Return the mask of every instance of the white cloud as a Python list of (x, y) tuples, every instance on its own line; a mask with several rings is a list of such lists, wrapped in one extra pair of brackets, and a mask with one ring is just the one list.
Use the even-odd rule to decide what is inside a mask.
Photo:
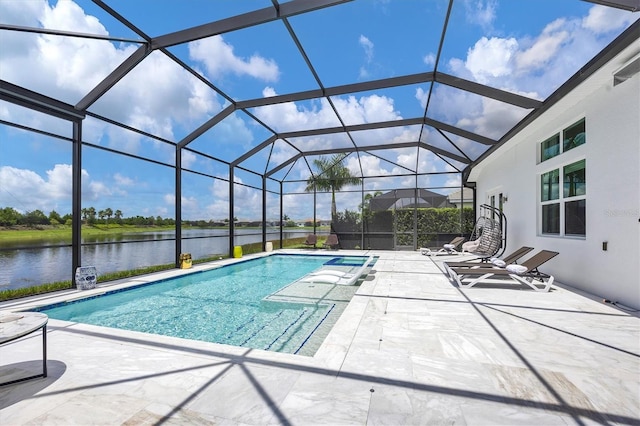
[(365, 64), (360, 67), (359, 74), (359, 79), (366, 79), (370, 78), (371, 74), (369, 67), (372, 63), (374, 58), (374, 45), (372, 41), (364, 35), (360, 35), (358, 42), (363, 49), (365, 54)]
[[(189, 196), (181, 196), (181, 215), (184, 220), (222, 220), (228, 216), (228, 197), (216, 200), (211, 204), (202, 206), (201, 202), (205, 201), (207, 197)], [(166, 193), (163, 197), (165, 206), (156, 208), (156, 214), (165, 217), (173, 212), (175, 200), (175, 194), (171, 193)]]
[[(509, 129), (526, 115), (529, 111), (516, 108), (504, 103), (488, 98), (483, 98), (482, 103), (481, 114), (474, 115), (461, 120), (457, 124), (464, 128), (470, 128), (478, 134), (497, 140)], [(466, 123), (461, 122), (466, 120)]]
[[(257, 108), (255, 111), (256, 116), (268, 123), (276, 130), (282, 132), (306, 129), (317, 127), (318, 128), (331, 127), (340, 125), (335, 114), (326, 100), (312, 103), (307, 106), (301, 105), (291, 102), (283, 103)], [(276, 95), (274, 89), (267, 87), (263, 92), (263, 96), (268, 97)]]
[(173, 209), (170, 209), (166, 207), (159, 206), (155, 208), (155, 211), (154, 216), (158, 216), (163, 217), (165, 218), (170, 217), (173, 215)]
[[(188, 217), (192, 218), (203, 219), (202, 218), (199, 206), (199, 199), (193, 196), (187, 197), (183, 196), (181, 199), (182, 217)], [(166, 204), (169, 206), (174, 206), (174, 202), (167, 202)], [(175, 201), (175, 196), (173, 198)]]
[[(71, 192), (72, 176), (72, 166), (68, 164), (56, 164), (53, 169), (46, 171), (47, 179), (44, 185), (47, 189), (50, 198), (59, 199), (70, 196)], [(83, 177), (88, 177), (88, 174), (85, 172)]]
[[(234, 185), (234, 201), (235, 217), (242, 219), (247, 219), (258, 220), (262, 215), (262, 192), (243, 185)], [(229, 214), (229, 185), (227, 182), (215, 179), (210, 187), (210, 191), (213, 196), (213, 201), (204, 208), (205, 215), (202, 211), (194, 212), (194, 217), (201, 218), (204, 216), (218, 220), (228, 218)], [(243, 180), (236, 175), (234, 181), (237, 183), (243, 183)]]
[(163, 198), (165, 203), (169, 205), (174, 205), (175, 201), (175, 194), (171, 193), (166, 193)]
[[(452, 74), (500, 89), (541, 100), (552, 92), (612, 39), (611, 32), (623, 29), (637, 18), (633, 14), (607, 7), (593, 6), (585, 18), (559, 18), (546, 25), (540, 33), (521, 37), (482, 37), (468, 50), (466, 58), (449, 58), (446, 63)], [(489, 137), (497, 138), (529, 111), (516, 108), (461, 91), (438, 86), (432, 96), (432, 104), (438, 107), (430, 112), (447, 122)], [(415, 96), (424, 107), (427, 93), (418, 89)], [(477, 6), (479, 2), (469, 2), (470, 10)]]
[(434, 66), (436, 61), (436, 55), (432, 53), (429, 53), (423, 57), (423, 62), (428, 66)]
[(611, 8), (596, 5), (589, 9), (589, 14), (584, 18), (559, 18), (547, 24), (539, 34), (520, 37), (482, 37), (468, 50), (466, 58), (448, 58), (448, 68), (453, 74), (513, 92), (529, 92), (534, 98), (542, 99), (553, 91), (599, 51), (611, 40), (611, 32), (621, 30), (637, 19), (633, 14)]
[(465, 0), (464, 2), (466, 17), (467, 21), (479, 25), (484, 28), (490, 28), (496, 18), (497, 0)]
[(97, 201), (101, 197), (107, 197), (113, 195), (112, 187), (102, 182), (96, 181), (92, 181), (85, 185), (90, 189), (88, 199), (93, 201)]
[(56, 203), (52, 197), (43, 198), (48, 195), (43, 189), (46, 185), (45, 180), (36, 173), (30, 170), (20, 169), (8, 166), (4, 166), (0, 168), (0, 205), (5, 206), (15, 206), (15, 208), (23, 213), (39, 209), (45, 211), (50, 204)]
[[(13, 34), (11, 40), (19, 40), (20, 50), (13, 50), (13, 54), (0, 57), (0, 74), (2, 78), (17, 84), (22, 85), (68, 102), (75, 103), (112, 70), (133, 52), (134, 46), (118, 48), (106, 41), (44, 35), (27, 37)], [(32, 4), (32, 7), (21, 7), (21, 19), (32, 23), (36, 21), (46, 28), (72, 30), (78, 32), (104, 35), (108, 33), (96, 18), (88, 15), (73, 1), (64, 1), (50, 7), (47, 2), (37, 3), (40, 7), (33, 7), (33, 2), (0, 2), (0, 14), (5, 13), (7, 9), (12, 9), (11, 4)]]
[[(55, 164), (52, 169), (46, 171), (44, 177), (31, 170), (5, 166), (0, 167), (0, 206), (11, 206), (23, 212), (39, 209), (46, 213), (57, 208), (63, 209), (65, 213), (70, 213), (71, 208), (72, 178), (72, 167), (68, 164)], [(83, 185), (83, 199), (94, 200), (100, 196), (110, 193), (109, 187), (101, 182), (92, 180), (87, 172), (83, 169), (82, 173)]]
[[(123, 43), (114, 44), (107, 41), (46, 35), (27, 35), (11, 32), (6, 39), (3, 35), (3, 54), (0, 58), (0, 78), (72, 104), (78, 102), (97, 84), (134, 52), (137, 46)], [(91, 107), (93, 111), (172, 140), (177, 127), (199, 125), (207, 117), (221, 108), (214, 92), (160, 52), (154, 52)], [(0, 2), (0, 14), (13, 17), (11, 22), (22, 22), (32, 26), (104, 35), (109, 33), (97, 18), (88, 14), (73, 1), (59, 1), (54, 6), (45, 2), (28, 1), (24, 2)], [(108, 127), (94, 124), (91, 129), (93, 137), (109, 144), (122, 144), (122, 139), (114, 138), (110, 141)]]
[[(451, 187), (460, 187), (461, 185), (461, 178), (460, 174), (457, 174), (449, 176), (444, 185), (444, 186)], [(452, 190), (444, 191), (450, 193), (455, 191), (454, 189), (450, 189)]]
[(364, 35), (360, 35), (359, 39), (359, 43), (363, 49), (365, 53), (365, 58), (367, 63), (369, 63), (373, 60), (374, 54), (374, 45), (372, 41)]
[[(97, 111), (110, 117), (119, 119), (132, 126), (171, 140), (176, 140), (175, 131), (181, 124), (191, 127), (201, 124), (206, 117), (220, 110), (221, 106), (212, 90), (207, 89), (205, 85), (180, 67), (160, 52), (154, 52), (126, 76), (121, 83), (113, 87), (94, 107)], [(121, 101), (127, 99), (126, 104)]]
[(518, 48), (518, 43), (516, 39), (512, 38), (507, 39), (494, 37), (490, 39), (483, 37), (477, 41), (473, 48), (469, 49), (465, 64), (466, 68), (470, 71), (478, 82), (485, 83), (489, 81), (491, 77), (501, 77), (511, 74), (513, 66), (512, 59)]
[(197, 158), (195, 154), (189, 151), (183, 150), (182, 151), (181, 160), (181, 164), (183, 168), (189, 168), (193, 166), (197, 161)]
[[(259, 118), (269, 122), (279, 131), (297, 130), (311, 128), (333, 127), (339, 125), (329, 104), (324, 102), (313, 104), (313, 108), (309, 108), (293, 103), (287, 103), (256, 109), (256, 114)], [(332, 99), (335, 106), (347, 124), (360, 124), (379, 121), (390, 121), (403, 118), (395, 108), (393, 98), (377, 95), (371, 95), (358, 98), (354, 96), (336, 97)], [(387, 128), (368, 132), (369, 138), (379, 139), (389, 143), (396, 142), (416, 141), (418, 136), (415, 131), (404, 128)], [(326, 149), (336, 146), (344, 146), (345, 142), (341, 135), (325, 135), (312, 138), (305, 138), (304, 143), (305, 150)], [(284, 145), (277, 145), (272, 155), (277, 161), (282, 161), (291, 156), (291, 149), (285, 148), (286, 155), (281, 155)], [(364, 175), (375, 175), (389, 172), (381, 172), (376, 168), (363, 163)], [(307, 179), (309, 172), (305, 166), (297, 169), (301, 179)], [(272, 88), (262, 93), (266, 96), (276, 95)], [(297, 144), (297, 139), (291, 139), (292, 143)], [(359, 166), (356, 173), (360, 175)]]
[(586, 29), (596, 34), (603, 34), (626, 27), (635, 21), (639, 17), (635, 15), (615, 8), (596, 5), (591, 8), (588, 15), (582, 20), (582, 26)]
[(521, 50), (517, 52), (515, 60), (517, 68), (521, 72), (529, 72), (547, 66), (550, 61), (557, 55), (563, 44), (570, 37), (570, 33), (566, 29), (568, 24), (565, 20), (559, 19), (546, 26), (544, 30), (526, 50)]
[(119, 173), (115, 173), (117, 174), (114, 174), (114, 180), (116, 185), (123, 186), (132, 186), (136, 183), (135, 182), (134, 180)]
[[(47, 213), (52, 210), (56, 210), (62, 213), (71, 213), (72, 189), (72, 166), (68, 164), (56, 164), (50, 169), (45, 171), (42, 175), (32, 170), (6, 166), (0, 167), (0, 206), (11, 206), (22, 211), (30, 211), (39, 209)], [(134, 210), (139, 207), (128, 193), (126, 188), (141, 187), (140, 183), (119, 173), (115, 173), (109, 182), (93, 179), (87, 171), (82, 169), (82, 197), (83, 203), (95, 203), (107, 206), (117, 200), (117, 207), (122, 209), (125, 205), (129, 210)], [(138, 214), (139, 210), (131, 213), (133, 215)]]
[(359, 70), (359, 78), (363, 80), (369, 79), (371, 75), (371, 74), (368, 69), (363, 66), (361, 66)]
[[(229, 183), (221, 180), (215, 179), (212, 184), (211, 189), (211, 194), (216, 198), (225, 200), (229, 200)], [(238, 180), (237, 176), (235, 180)]]
[(351, 171), (352, 175), (359, 176), (361, 175), (360, 164), (363, 166), (362, 167), (363, 173), (370, 176), (377, 175), (385, 176), (390, 174), (389, 170), (386, 170), (380, 158), (365, 154), (360, 154), (360, 163), (358, 161), (358, 157), (354, 155), (350, 156), (345, 163), (346, 167)]
[(189, 43), (189, 53), (191, 59), (199, 61), (203, 63), (210, 77), (214, 79), (218, 79), (226, 74), (233, 74), (241, 76), (246, 75), (268, 82), (276, 82), (279, 78), (280, 72), (278, 66), (274, 60), (265, 58), (257, 54), (253, 54), (250, 58), (242, 58), (235, 55), (233, 46), (225, 42), (222, 36), (214, 36), (205, 39), (199, 40)]
[(364, 96), (359, 99), (359, 103), (362, 107), (363, 117), (366, 122), (382, 121), (398, 119), (402, 118), (400, 114), (395, 110), (393, 98), (377, 95), (372, 95), (368, 96)]

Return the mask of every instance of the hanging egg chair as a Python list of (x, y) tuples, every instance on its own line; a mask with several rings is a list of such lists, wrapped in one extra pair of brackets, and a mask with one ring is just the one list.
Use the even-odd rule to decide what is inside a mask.
[(462, 244), (462, 250), (469, 253), (484, 259), (501, 256), (506, 248), (506, 226), (507, 222), (506, 217), (503, 212), (499, 209), (486, 204), (480, 205), (480, 213), (476, 222), (469, 241)]

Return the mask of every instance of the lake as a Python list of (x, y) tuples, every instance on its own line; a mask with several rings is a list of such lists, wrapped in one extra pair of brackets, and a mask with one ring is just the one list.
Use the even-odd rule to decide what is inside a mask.
[[(99, 274), (139, 268), (153, 265), (168, 264), (175, 261), (175, 244), (174, 240), (156, 241), (174, 237), (175, 231), (167, 231), (121, 234), (105, 239), (103, 235), (96, 239), (84, 239), (84, 243), (101, 243), (96, 245), (83, 246), (81, 256), (83, 266), (95, 266)], [(15, 250), (0, 250), (0, 290), (23, 288), (52, 282), (70, 280), (72, 273), (72, 247), (52, 247)], [(183, 229), (182, 253), (191, 253), (194, 259), (205, 258), (219, 254), (226, 255), (229, 249), (228, 231), (223, 229)], [(261, 229), (241, 230), (236, 229), (235, 245), (241, 245), (262, 241)], [(283, 239), (305, 237), (310, 230), (288, 230), (283, 232)], [(279, 240), (279, 229), (267, 230), (267, 240)], [(41, 245), (54, 244), (43, 240)], [(133, 242), (142, 240), (145, 242)]]

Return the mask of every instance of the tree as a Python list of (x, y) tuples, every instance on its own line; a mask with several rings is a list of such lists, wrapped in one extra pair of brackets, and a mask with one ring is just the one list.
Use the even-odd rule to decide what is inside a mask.
[(120, 224), (122, 223), (122, 219), (123, 215), (122, 211), (118, 209), (118, 210), (115, 211), (114, 216), (117, 223)]
[(29, 226), (40, 225), (45, 225), (49, 224), (49, 219), (41, 210), (37, 209), (33, 211), (27, 212), (22, 218), (22, 223)]
[(96, 215), (96, 210), (94, 207), (90, 207), (88, 208), (87, 209), (87, 217), (88, 223), (92, 224), (95, 223)]
[(344, 186), (351, 185), (356, 185), (361, 183), (361, 178), (352, 175), (349, 169), (343, 163), (346, 154), (336, 154), (330, 157), (321, 156), (320, 158), (312, 160), (318, 174), (310, 176), (307, 182), (306, 192), (312, 192), (316, 190), (323, 191), (331, 191), (332, 196), (331, 207), (331, 212), (332, 220), (337, 214), (337, 210), (335, 198), (335, 192), (341, 190)]
[(383, 194), (381, 191), (375, 191), (374, 195), (370, 193), (365, 194), (364, 198), (364, 202), (359, 206), (360, 210), (364, 212), (370, 209), (370, 203), (371, 199)]
[(0, 210), (0, 226), (12, 226), (17, 224), (20, 220), (23, 215), (11, 207), (6, 207), (1, 209)]
[(49, 222), (52, 224), (59, 224), (64, 223), (63, 219), (62, 218), (59, 213), (58, 213), (54, 210), (52, 210), (49, 214)]

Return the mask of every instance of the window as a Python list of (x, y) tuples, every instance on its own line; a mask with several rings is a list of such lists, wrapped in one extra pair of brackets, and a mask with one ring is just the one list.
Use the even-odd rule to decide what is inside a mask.
[[(540, 162), (543, 162), (549, 159), (557, 156), (574, 148), (584, 144), (586, 141), (586, 132), (585, 119), (583, 119), (563, 130), (561, 134), (556, 134), (544, 141), (540, 145)], [(562, 144), (560, 144), (561, 136), (562, 134)]]
[(563, 188), (563, 198), (570, 201), (565, 202), (565, 210), (564, 214), (565, 220), (565, 235), (586, 235), (586, 226), (585, 222), (586, 216), (586, 201), (584, 197), (586, 194), (586, 160), (581, 160), (564, 167)]
[(541, 143), (541, 161), (544, 161), (550, 158), (557, 156), (560, 152), (560, 138), (559, 133)]
[(557, 169), (542, 175), (542, 183), (541, 187), (542, 191), (541, 196), (541, 201), (557, 200), (559, 197), (559, 170)]
[(563, 141), (563, 152), (566, 152), (586, 142), (585, 123), (584, 118), (582, 120), (566, 129), (563, 132), (564, 136)]
[(586, 200), (582, 200), (572, 201), (565, 203), (565, 235), (573, 235), (582, 236), (586, 235), (586, 225), (585, 221), (586, 217)]
[(581, 195), (585, 195), (586, 191), (585, 162), (585, 159), (564, 167), (563, 190), (563, 197), (571, 197)]
[(542, 205), (542, 234), (560, 234), (560, 203), (553, 203), (553, 204)]
[(584, 159), (542, 174), (540, 182), (541, 226), (542, 234), (573, 236), (586, 236), (586, 161)]

